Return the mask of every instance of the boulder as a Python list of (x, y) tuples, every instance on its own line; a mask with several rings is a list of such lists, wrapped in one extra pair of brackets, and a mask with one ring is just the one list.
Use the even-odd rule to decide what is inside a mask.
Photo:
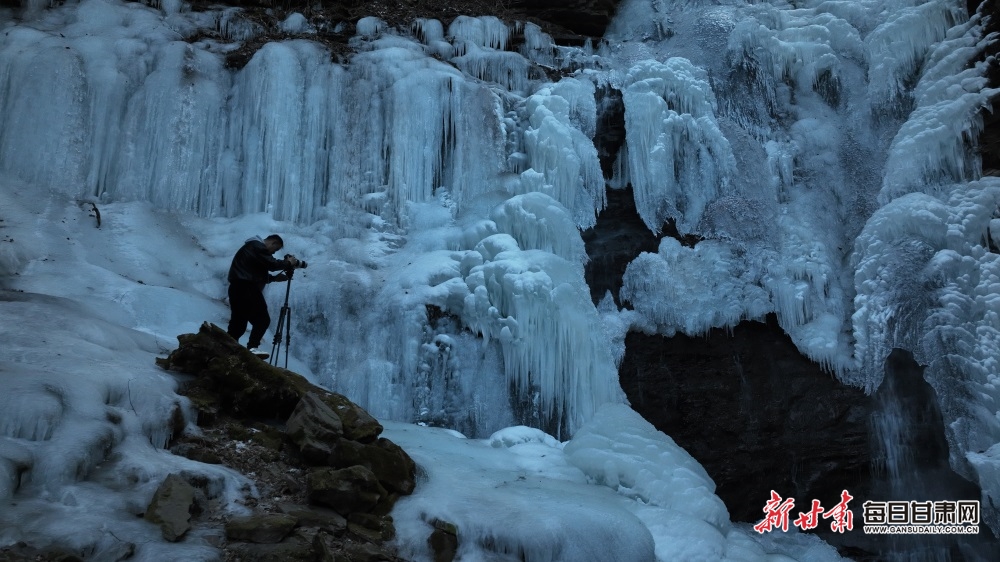
[(428, 539), (428, 543), (434, 555), (433, 562), (453, 562), (456, 558), (458, 547), (458, 536), (457, 526), (451, 523), (436, 519), (433, 522), (434, 529)]
[(335, 537), (343, 535), (347, 528), (347, 518), (332, 510), (320, 507), (309, 507), (296, 504), (285, 503), (278, 505), (278, 509), (297, 519), (301, 528), (316, 528)]
[(295, 527), (299, 521), (294, 516), (282, 513), (277, 514), (257, 514), (234, 518), (227, 522), (225, 527), (227, 538), (231, 541), (249, 542), (263, 544), (280, 543)]
[(365, 443), (374, 441), (383, 431), (383, 427), (366, 411), (345, 397), (335, 393), (327, 393), (321, 396), (325, 403), (333, 409), (340, 418), (344, 429), (344, 436), (349, 439)]
[[(250, 458), (235, 456), (222, 449), (217, 456), (200, 441), (189, 439), (174, 445), (176, 452), (204, 461), (219, 461), (246, 471), (253, 467), (257, 477), (266, 482), (270, 493), (296, 495), (304, 491), (312, 504), (332, 508), (337, 518), (305, 527), (339, 536), (347, 531), (346, 515), (358, 512), (388, 515), (397, 497), (414, 491), (416, 466), (404, 450), (390, 441), (379, 437), (383, 429), (376, 419), (345, 397), (313, 385), (296, 373), (272, 366), (252, 354), (217, 326), (205, 322), (197, 333), (178, 335), (179, 347), (165, 358), (156, 360), (161, 367), (193, 375), (180, 389), (203, 414), (207, 411), (218, 433), (228, 439), (244, 442), (254, 450)], [(237, 542), (260, 541), (255, 539), (230, 525), (230, 540)], [(300, 470), (321, 466), (302, 479)]]
[(402, 448), (385, 438), (380, 438), (373, 443), (369, 444), (360, 443), (344, 439), (339, 440), (333, 454), (329, 459), (329, 464), (335, 468), (346, 468), (352, 466), (359, 465), (369, 469), (374, 473), (380, 483), (389, 491), (405, 495), (412, 493), (415, 487), (415, 476), (416, 468), (415, 464)]
[(362, 466), (353, 466), (348, 468), (340, 469), (324, 468), (315, 470), (307, 476), (307, 495), (311, 503), (329, 507), (338, 513), (345, 516), (353, 512), (368, 512), (375, 508), (382, 499), (388, 497), (388, 493), (371, 470)]
[(156, 491), (144, 515), (146, 520), (160, 527), (163, 536), (167, 541), (177, 542), (190, 528), (190, 512), (194, 504), (195, 488), (177, 474), (170, 474), (164, 480)]

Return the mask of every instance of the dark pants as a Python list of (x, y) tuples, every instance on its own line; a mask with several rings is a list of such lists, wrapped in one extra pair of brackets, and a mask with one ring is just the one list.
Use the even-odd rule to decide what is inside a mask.
[(253, 283), (236, 281), (230, 284), (228, 293), (231, 310), (231, 318), (227, 329), (228, 334), (238, 341), (246, 331), (249, 322), (252, 326), (247, 348), (256, 348), (260, 346), (262, 338), (270, 323), (270, 318), (265, 300), (261, 290)]

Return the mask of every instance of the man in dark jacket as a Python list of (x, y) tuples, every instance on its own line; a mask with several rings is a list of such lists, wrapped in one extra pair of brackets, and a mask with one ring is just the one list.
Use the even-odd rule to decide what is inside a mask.
[(262, 240), (258, 237), (248, 239), (235, 255), (228, 274), (229, 288), (228, 293), (231, 310), (231, 317), (227, 332), (238, 341), (245, 332), (249, 322), (252, 326), (247, 347), (257, 354), (263, 336), (270, 323), (270, 318), (263, 294), (263, 289), (267, 283), (284, 281), (288, 279), (286, 274), (270, 275), (270, 271), (289, 271), (295, 268), (299, 262), (293, 255), (281, 260), (274, 259), (273, 254), (283, 247), (283, 241), (280, 236), (273, 234)]

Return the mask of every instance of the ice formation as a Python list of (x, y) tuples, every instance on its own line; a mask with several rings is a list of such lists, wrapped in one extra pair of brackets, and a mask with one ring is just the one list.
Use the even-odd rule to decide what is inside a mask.
[(995, 41), (992, 37), (983, 38), (981, 28), (975, 24), (979, 18), (974, 18), (966, 24), (954, 27), (928, 54), (925, 68), (912, 92), (915, 106), (891, 144), (879, 201), (884, 204), (896, 197), (914, 191), (927, 191), (937, 184), (968, 180), (979, 175), (978, 160), (969, 153), (970, 142), (982, 128), (982, 112), (999, 90), (987, 87), (984, 62), (972, 63), (987, 43)]
[(645, 224), (655, 233), (659, 233), (668, 220), (676, 222), (678, 231), (682, 234), (693, 232), (701, 218), (707, 203), (726, 191), (730, 174), (735, 172), (735, 162), (728, 142), (719, 129), (714, 113), (714, 95), (703, 70), (680, 58), (671, 58), (665, 62), (645, 61), (630, 69), (623, 85), (623, 100), (625, 108), (626, 146), (622, 158), (620, 183), (631, 183), (635, 193), (636, 207)]
[[(1000, 287), (1000, 256), (991, 236), (991, 225), (1000, 210), (1000, 181), (988, 177), (979, 181), (952, 186), (945, 197), (914, 193), (896, 199), (875, 213), (858, 239), (854, 328), (864, 372), (873, 376), (856, 382), (872, 389), (880, 384), (886, 358), (893, 348), (910, 349), (919, 363), (926, 365), (925, 377), (938, 395), (951, 453), (950, 463), (957, 472), (981, 485), (984, 504), (989, 505), (1000, 497), (997, 460), (987, 453), (1000, 442), (1000, 425), (997, 414), (1000, 323), (997, 292)], [(988, 524), (997, 526), (996, 514), (988, 509)]]

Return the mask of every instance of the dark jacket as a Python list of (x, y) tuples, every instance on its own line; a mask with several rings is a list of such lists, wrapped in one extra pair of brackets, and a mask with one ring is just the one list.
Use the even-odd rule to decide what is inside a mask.
[(258, 238), (253, 238), (247, 240), (234, 257), (228, 275), (228, 280), (231, 284), (243, 282), (250, 283), (262, 291), (267, 283), (273, 281), (280, 281), (285, 279), (284, 275), (274, 276), (269, 275), (269, 271), (292, 270), (291, 264), (284, 260), (277, 260), (269, 253), (263, 241)]

